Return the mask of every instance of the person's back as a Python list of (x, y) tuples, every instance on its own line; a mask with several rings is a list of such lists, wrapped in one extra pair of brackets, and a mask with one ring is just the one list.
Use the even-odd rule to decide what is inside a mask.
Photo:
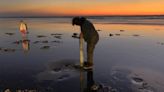
[(84, 40), (88, 43), (92, 43), (96, 44), (99, 38), (98, 34), (95, 28), (91, 22), (87, 20), (85, 20), (81, 26), (81, 30), (83, 34)]

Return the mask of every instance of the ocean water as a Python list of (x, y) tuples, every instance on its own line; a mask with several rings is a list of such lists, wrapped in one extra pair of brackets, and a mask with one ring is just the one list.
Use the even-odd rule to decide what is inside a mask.
[[(72, 26), (71, 19), (73, 18), (4, 18), (0, 18), (0, 91), (4, 91), (9, 90), (13, 92), (15, 91), (50, 92), (94, 92), (92, 91), (95, 87), (96, 92), (163, 92), (164, 90), (164, 44), (164, 16), (138, 17), (116, 17), (88, 17), (88, 20), (90, 20), (98, 31), (100, 38), (94, 50), (94, 61), (93, 70), (87, 71), (81, 70), (73, 66), (75, 65), (79, 65), (79, 39), (72, 37), (73, 33), (80, 34), (80, 27), (76, 26)], [(19, 23), (21, 19), (27, 24), (29, 33), (26, 37), (29, 41), (23, 42), (19, 41), (24, 39), (19, 31)], [(86, 62), (86, 43), (84, 43), (85, 59)]]

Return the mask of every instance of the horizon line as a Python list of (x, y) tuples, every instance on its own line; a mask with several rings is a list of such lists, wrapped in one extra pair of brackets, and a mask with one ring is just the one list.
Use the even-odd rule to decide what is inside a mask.
[[(60, 18), (69, 17), (67, 18), (78, 16), (80, 16), (81, 15), (78, 15), (74, 15), (76, 16), (72, 15), (58, 16), (54, 16), (56, 15), (52, 16), (0, 16), (0, 18)], [(139, 16), (140, 17), (153, 16), (164, 16), (164, 14), (158, 15), (154, 15), (156, 14), (152, 15), (82, 15), (81, 16), (87, 17), (135, 17)]]

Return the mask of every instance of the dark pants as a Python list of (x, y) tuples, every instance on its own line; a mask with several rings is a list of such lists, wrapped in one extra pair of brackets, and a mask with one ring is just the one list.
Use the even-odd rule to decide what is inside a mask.
[(92, 37), (93, 38), (88, 41), (87, 42), (87, 61), (89, 66), (92, 66), (93, 64), (93, 58), (95, 46), (97, 43), (99, 39), (98, 35), (96, 35)]

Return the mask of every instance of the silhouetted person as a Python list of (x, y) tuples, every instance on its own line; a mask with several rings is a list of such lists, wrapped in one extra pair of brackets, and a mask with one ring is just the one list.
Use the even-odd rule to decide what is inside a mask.
[(93, 65), (93, 53), (95, 46), (97, 43), (99, 39), (99, 37), (98, 33), (95, 28), (93, 24), (85, 18), (83, 17), (74, 17), (72, 20), (72, 25), (76, 25), (80, 26), (81, 30), (81, 36), (82, 34), (85, 41), (87, 44), (87, 66), (89, 66), (89, 67)]

